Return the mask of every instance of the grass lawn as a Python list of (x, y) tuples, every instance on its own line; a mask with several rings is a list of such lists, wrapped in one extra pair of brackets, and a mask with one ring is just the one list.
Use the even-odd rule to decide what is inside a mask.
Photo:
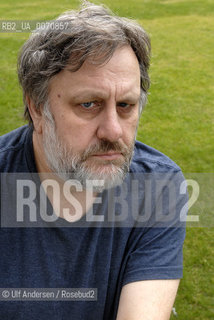
[[(103, 0), (115, 13), (138, 20), (150, 34), (152, 43), (152, 57), (150, 73), (151, 79), (151, 87), (148, 104), (140, 120), (138, 135), (139, 140), (156, 148), (175, 160), (185, 173), (211, 173), (214, 177), (214, 99), (213, 95), (214, 83), (214, 61), (213, 57), (214, 47), (213, 39), (214, 21), (214, 0), (208, 0)], [(179, 320), (209, 320), (214, 319), (214, 223), (208, 228), (187, 228), (187, 235), (184, 250), (184, 277), (181, 283), (175, 305)], [(22, 124), (22, 97), (16, 74), (16, 62), (18, 50), (27, 37), (28, 33), (0, 33), (0, 46), (1, 50), (0, 59), (0, 134), (3, 134)], [(14, 19), (35, 20), (52, 19), (62, 12), (78, 5), (78, 1), (57, 0), (33, 1), (26, 1), (9, 0), (0, 2), (1, 19)]]

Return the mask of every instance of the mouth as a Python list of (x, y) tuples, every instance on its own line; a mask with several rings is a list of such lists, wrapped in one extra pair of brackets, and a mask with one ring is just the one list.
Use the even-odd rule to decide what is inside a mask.
[(122, 153), (120, 152), (111, 151), (109, 152), (101, 153), (93, 154), (92, 157), (103, 160), (111, 161), (112, 160), (117, 160), (122, 157), (123, 157)]

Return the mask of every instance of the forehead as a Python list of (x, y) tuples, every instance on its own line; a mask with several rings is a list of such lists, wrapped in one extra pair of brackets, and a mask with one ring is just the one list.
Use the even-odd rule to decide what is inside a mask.
[[(109, 60), (100, 65), (97, 63), (99, 56), (95, 59), (94, 64), (92, 59), (90, 59), (90, 63), (86, 58), (86, 60), (81, 67), (76, 73), (76, 75), (83, 73), (85, 73), (89, 75), (94, 75), (94, 73), (100, 74), (101, 73), (111, 72), (113, 76), (113, 74), (122, 73), (126, 74), (126, 72), (137, 75), (140, 72), (139, 65), (137, 58), (133, 50), (130, 46), (127, 45), (116, 49), (115, 51)], [(72, 70), (67, 65), (66, 70)]]
[(69, 65), (52, 79), (50, 83), (50, 91), (60, 90), (62, 93), (66, 91), (75, 92), (76, 94), (91, 91), (97, 91), (101, 94), (109, 91), (117, 91), (118, 94), (122, 94), (127, 91), (134, 92), (138, 94), (140, 90), (140, 70), (137, 58), (134, 52), (130, 46), (124, 46), (124, 47), (116, 49), (112, 57), (105, 63), (101, 65), (94, 64), (86, 60), (81, 67), (74, 73), (69, 66)]

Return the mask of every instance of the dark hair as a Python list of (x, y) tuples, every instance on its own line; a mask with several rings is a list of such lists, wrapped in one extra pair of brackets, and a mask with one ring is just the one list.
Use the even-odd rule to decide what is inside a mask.
[(150, 56), (150, 41), (148, 35), (140, 25), (134, 21), (129, 19), (116, 16), (108, 9), (103, 6), (93, 4), (89, 2), (84, 3), (79, 11), (70, 11), (63, 14), (53, 21), (53, 24), (49, 23), (46, 28), (37, 29), (24, 44), (21, 50), (18, 61), (18, 73), (19, 81), (23, 89), (23, 98), (25, 106), (24, 116), (32, 125), (32, 120), (27, 106), (26, 96), (30, 97), (34, 102), (37, 109), (44, 105), (48, 98), (48, 87), (50, 79), (69, 64), (69, 69), (76, 71), (80, 68), (86, 59), (94, 64), (103, 64), (109, 60), (117, 48), (129, 44), (135, 53), (139, 62), (141, 77), (141, 108), (146, 102), (146, 96), (150, 83), (148, 72)]

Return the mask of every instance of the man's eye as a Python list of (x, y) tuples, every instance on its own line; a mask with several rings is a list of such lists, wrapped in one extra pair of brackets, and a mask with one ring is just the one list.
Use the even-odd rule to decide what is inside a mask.
[(86, 109), (88, 109), (92, 108), (95, 104), (94, 102), (88, 102), (80, 104), (80, 105)]
[(122, 103), (124, 102), (120, 103), (119, 102), (118, 106), (124, 108), (126, 108), (131, 105), (127, 103)]
[(121, 102), (120, 104), (119, 102), (117, 106), (121, 109), (123, 110), (124, 108), (124, 112), (126, 109), (127, 111), (132, 109), (132, 106), (133, 108), (135, 104), (125, 103), (126, 102)]

